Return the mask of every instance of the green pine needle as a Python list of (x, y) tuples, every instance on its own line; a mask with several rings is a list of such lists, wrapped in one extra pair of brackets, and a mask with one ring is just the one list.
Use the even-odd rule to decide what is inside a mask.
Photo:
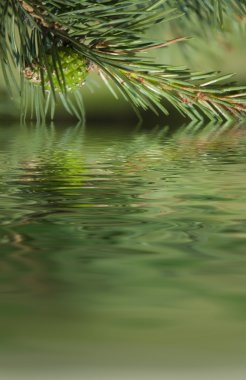
[[(47, 0), (42, 2), (35, 0), (0, 0), (0, 59), (2, 71), (8, 87), (18, 92), (22, 100), (22, 116), (26, 118), (27, 112), (26, 105), (28, 98), (32, 99), (32, 114), (44, 119), (49, 111), (53, 118), (56, 99), (59, 96), (65, 108), (79, 119), (84, 117), (83, 101), (79, 87), (86, 79), (87, 74), (95, 69), (114, 94), (115, 92), (110, 83), (114, 83), (122, 95), (136, 108), (150, 109), (157, 113), (167, 113), (164, 103), (168, 101), (183, 115), (192, 119), (200, 119), (205, 116), (211, 119), (222, 119), (241, 118), (245, 115), (246, 97), (246, 89), (235, 85), (229, 82), (231, 75), (220, 76), (216, 73), (193, 73), (186, 69), (157, 63), (146, 55), (149, 50), (166, 47), (172, 43), (183, 41), (184, 37), (169, 41), (154, 41), (147, 39), (145, 32), (155, 24), (165, 21), (169, 21), (182, 16), (182, 12), (188, 13), (189, 8), (203, 16), (208, 12), (216, 11), (217, 19), (223, 24), (223, 14), (227, 8), (233, 7), (234, 11), (240, 13), (245, 11), (245, 2), (237, 6), (235, 1), (211, 0), (207, 2), (193, 1), (150, 0), (146, 1), (110, 0)], [(15, 77), (14, 68), (19, 70), (19, 79)], [(68, 93), (70, 89), (74, 90), (72, 98)]]

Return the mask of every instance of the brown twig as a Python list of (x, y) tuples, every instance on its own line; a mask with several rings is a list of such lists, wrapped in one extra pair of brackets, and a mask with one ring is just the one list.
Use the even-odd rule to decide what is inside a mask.
[[(117, 55), (129, 53), (138, 53), (145, 52), (150, 50), (155, 49), (166, 47), (167, 47), (170, 45), (175, 43), (184, 41), (189, 39), (189, 37), (178, 37), (164, 42), (147, 47), (135, 49), (129, 51), (125, 50), (117, 50), (113, 51), (107, 50), (102, 50), (103, 53), (105, 53), (113, 55)], [(106, 47), (104, 44), (100, 44), (95, 46), (98, 51), (103, 48)]]
[(43, 26), (47, 28), (54, 26), (46, 22), (42, 16), (37, 14), (34, 8), (25, 1), (23, 0), (19, 0), (19, 2), (21, 6), (26, 12), (30, 14), (31, 18), (32, 17)]

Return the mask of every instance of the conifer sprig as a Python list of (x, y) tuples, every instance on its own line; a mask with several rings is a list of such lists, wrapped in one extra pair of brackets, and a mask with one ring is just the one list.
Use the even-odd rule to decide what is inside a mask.
[[(245, 114), (246, 96), (246, 89), (227, 82), (232, 75), (220, 76), (216, 73), (192, 73), (185, 68), (159, 64), (145, 54), (150, 50), (165, 47), (172, 43), (183, 41), (185, 37), (178, 37), (171, 41), (152, 41), (146, 37), (145, 32), (155, 24), (182, 16), (176, 7), (167, 7), (168, 1), (164, 0), (131, 1), (125, 0), (118, 1), (114, 0), (47, 0), (42, 2), (35, 0), (0, 0), (0, 56), (3, 73), (8, 84), (14, 84), (15, 89), (20, 82), (19, 91), (25, 102), (25, 89), (29, 91), (34, 99), (35, 113), (44, 117), (50, 107), (54, 113), (54, 102), (58, 93), (67, 110), (80, 118), (84, 115), (82, 98), (80, 88), (84, 83), (87, 74), (95, 69), (115, 95), (115, 88), (109, 83), (113, 82), (124, 97), (136, 108), (150, 109), (167, 113), (163, 100), (167, 100), (185, 116), (192, 118), (200, 118), (205, 115), (210, 118), (240, 118)], [(14, 79), (13, 67), (19, 67), (20, 81)], [(73, 89), (73, 102), (68, 94)], [(177, 5), (176, 1), (170, 2)]]

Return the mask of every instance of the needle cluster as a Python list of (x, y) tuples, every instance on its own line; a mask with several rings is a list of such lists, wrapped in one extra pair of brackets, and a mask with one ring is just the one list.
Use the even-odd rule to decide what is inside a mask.
[[(8, 86), (17, 89), (23, 102), (31, 96), (35, 113), (45, 117), (50, 107), (54, 113), (56, 97), (59, 96), (67, 110), (82, 119), (84, 113), (80, 85), (92, 71), (96, 71), (115, 95), (115, 88), (130, 102), (135, 109), (150, 109), (154, 112), (167, 114), (166, 102), (170, 103), (184, 116), (201, 119), (205, 115), (211, 119), (241, 118), (245, 115), (246, 89), (230, 82), (231, 75), (220, 75), (216, 72), (192, 72), (184, 67), (176, 67), (156, 62), (148, 52), (154, 49), (164, 48), (173, 43), (179, 43), (187, 39), (182, 36), (170, 41), (154, 41), (148, 38), (146, 32), (156, 24), (189, 15), (189, 11), (196, 12), (203, 18), (208, 14), (215, 12), (217, 21), (223, 22), (223, 14), (230, 6), (241, 16), (246, 14), (244, 0), (237, 6), (238, 2), (231, 0), (210, 0), (206, 2), (199, 0), (192, 1), (188, 0), (132, 0), (0, 0), (0, 56), (1, 68)], [(68, 57), (72, 61), (74, 74), (68, 76), (66, 72)], [(83, 73), (83, 80), (76, 74)], [(17, 67), (19, 78), (14, 74)], [(73, 98), (68, 93), (72, 88)]]

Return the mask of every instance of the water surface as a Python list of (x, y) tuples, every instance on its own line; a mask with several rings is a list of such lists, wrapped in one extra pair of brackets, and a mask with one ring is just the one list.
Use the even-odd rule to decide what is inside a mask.
[(243, 369), (246, 350), (245, 332), (246, 302), (246, 134), (244, 126), (187, 126), (174, 130), (163, 127), (145, 129), (115, 125), (111, 126), (15, 126), (1, 125), (0, 132), (0, 356), (1, 369), (14, 367), (20, 372), (28, 368), (102, 368), (157, 369), (170, 371), (196, 369)]

